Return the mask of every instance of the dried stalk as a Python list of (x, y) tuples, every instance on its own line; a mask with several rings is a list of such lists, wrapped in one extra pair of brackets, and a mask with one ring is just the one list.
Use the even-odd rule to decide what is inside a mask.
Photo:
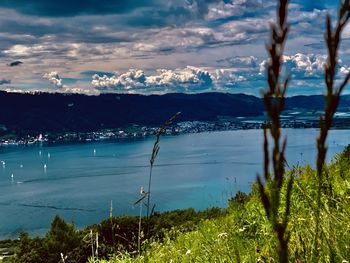
[[(271, 25), (271, 42), (267, 47), (269, 58), (269, 62), (267, 70), (268, 89), (263, 94), (266, 110), (269, 118), (269, 122), (264, 128), (264, 177), (267, 185), (264, 185), (260, 176), (257, 176), (257, 181), (259, 188), (261, 198), (268, 220), (269, 220), (278, 239), (278, 254), (279, 262), (288, 262), (288, 250), (289, 234), (287, 230), (288, 223), (288, 219), (290, 212), (290, 199), (293, 181), (292, 177), (288, 180), (287, 184), (286, 205), (284, 209), (284, 214), (280, 215), (279, 211), (281, 207), (281, 193), (285, 178), (285, 158), (286, 138), (281, 143), (281, 130), (280, 115), (284, 107), (285, 101), (285, 96), (289, 80), (288, 76), (281, 85), (281, 70), (283, 62), (283, 52), (289, 28), (286, 21), (287, 15), (288, 0), (280, 0), (277, 10), (277, 23)], [(269, 141), (269, 134), (273, 143), (272, 160), (270, 160)], [(269, 167), (271, 161), (273, 172), (270, 174)]]
[(166, 130), (174, 121), (181, 113), (182, 112), (178, 112), (174, 115), (164, 123), (164, 124), (158, 131), (156, 135), (156, 140), (153, 147), (151, 156), (150, 161), (150, 165), (149, 182), (148, 187), (147, 206), (147, 218), (149, 218), (150, 199), (151, 195), (151, 190), (152, 174), (154, 163), (157, 156), (160, 148), (159, 143), (160, 145), (160, 138), (163, 133), (165, 133)]

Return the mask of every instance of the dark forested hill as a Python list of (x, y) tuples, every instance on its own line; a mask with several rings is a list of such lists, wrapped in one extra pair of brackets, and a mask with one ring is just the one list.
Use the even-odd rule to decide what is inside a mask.
[[(183, 112), (178, 121), (192, 120), (209, 121), (216, 120), (218, 116), (246, 117), (262, 115), (264, 110), (263, 104), (261, 99), (253, 96), (241, 94), (215, 93), (187, 94), (175, 93), (171, 94), (146, 96), (133, 94), (104, 94), (97, 96), (90, 96), (74, 94), (55, 94), (45, 93), (27, 94), (0, 92), (0, 124), (10, 132), (21, 134), (36, 132), (88, 131), (97, 130), (104, 128), (116, 128), (130, 124), (149, 125), (158, 125), (162, 123), (170, 116), (179, 111)], [(299, 96), (286, 99), (286, 109), (299, 108), (318, 110), (323, 109), (323, 96)], [(350, 107), (350, 96), (343, 96), (341, 107)]]
[(151, 125), (158, 125), (178, 111), (182, 112), (180, 120), (215, 120), (219, 115), (236, 116), (254, 116), (263, 114), (263, 108), (260, 99), (255, 97), (241, 94), (207, 93), (190, 95), (181, 94), (152, 95), (148, 96), (125, 94), (104, 94), (97, 96), (40, 93), (34, 94), (24, 94), (0, 92), (0, 123), (8, 129), (17, 133), (39, 132), (50, 131), (54, 132), (63, 131), (82, 131), (97, 130), (103, 128), (114, 128), (130, 124)]

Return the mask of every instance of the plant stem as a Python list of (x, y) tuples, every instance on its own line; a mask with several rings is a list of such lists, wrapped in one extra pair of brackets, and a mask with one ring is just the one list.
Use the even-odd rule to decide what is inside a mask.
[(317, 139), (317, 193), (315, 217), (316, 217), (314, 242), (313, 251), (311, 258), (312, 262), (319, 262), (319, 256), (318, 245), (320, 234), (321, 213), (322, 207), (322, 189), (324, 184), (323, 173), (327, 150), (326, 141), (330, 129), (332, 125), (333, 118), (338, 106), (341, 94), (348, 82), (350, 77), (350, 71), (345, 77), (339, 87), (335, 89), (334, 85), (337, 71), (338, 57), (337, 55), (341, 38), (341, 33), (349, 19), (350, 15), (350, 0), (344, 0), (339, 8), (338, 19), (335, 29), (333, 30), (331, 26), (331, 19), (329, 15), (327, 16), (326, 23), (326, 32), (325, 37), (328, 53), (327, 62), (325, 66), (325, 83), (327, 88), (327, 92), (325, 98), (325, 105), (324, 116), (321, 116), (320, 121), (320, 131), (319, 136)]
[(153, 163), (151, 163), (150, 168), (149, 176), (148, 189), (147, 206), (147, 220), (149, 217), (149, 213), (150, 203), (151, 189), (152, 175), (153, 167)]
[[(279, 262), (284, 263), (288, 262), (288, 252), (289, 234), (287, 229), (290, 212), (290, 200), (293, 182), (293, 176), (288, 180), (287, 187), (284, 214), (280, 216), (281, 200), (281, 194), (285, 179), (285, 167), (286, 163), (285, 156), (285, 151), (287, 140), (281, 141), (281, 130), (280, 115), (284, 107), (286, 90), (289, 82), (288, 76), (281, 85), (281, 70), (283, 62), (283, 52), (289, 28), (286, 21), (287, 15), (288, 0), (280, 0), (277, 9), (277, 23), (271, 25), (271, 42), (267, 48), (269, 55), (269, 62), (267, 70), (268, 89), (263, 93), (266, 110), (269, 118), (269, 122), (264, 128), (264, 177), (266, 186), (258, 174), (257, 181), (262, 202), (268, 219), (278, 239), (278, 254)], [(273, 173), (270, 174), (270, 161), (269, 138), (272, 138), (273, 145), (272, 154), (272, 167)]]

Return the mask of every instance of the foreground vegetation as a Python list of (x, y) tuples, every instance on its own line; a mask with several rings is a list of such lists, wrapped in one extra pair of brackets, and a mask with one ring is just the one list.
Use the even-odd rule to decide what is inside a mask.
[[(36, 237), (32, 238), (26, 233), (21, 234), (18, 241), (9, 241), (11, 240), (0, 241), (0, 253), (3, 255), (14, 254), (13, 256), (5, 258), (3, 262), (30, 263), (51, 263), (63, 262), (62, 255), (65, 263), (85, 263), (93, 255), (97, 258), (108, 258), (114, 254), (121, 254), (136, 255), (138, 244), (138, 233), (139, 217), (133, 216), (127, 216), (111, 217), (98, 224), (90, 226), (82, 230), (77, 229), (74, 225), (68, 224), (57, 215), (52, 222), (50, 231), (43, 237)], [(178, 210), (162, 213), (155, 213), (148, 219), (143, 217), (143, 229), (148, 231), (143, 231), (142, 241), (147, 238), (161, 241), (172, 228), (176, 228), (178, 232), (186, 232), (195, 230), (201, 220), (209, 220), (223, 216), (227, 212), (218, 208), (211, 208), (197, 213), (194, 209)]]
[[(155, 240), (144, 244), (145, 249), (141, 256), (135, 257), (130, 254), (120, 254), (116, 255), (108, 261), (98, 261), (111, 263), (124, 262), (275, 262), (279, 260), (276, 251), (278, 245), (269, 221), (265, 218), (265, 212), (260, 200), (260, 193), (256, 186), (252, 187), (252, 192), (247, 196), (241, 193), (231, 200), (226, 215), (215, 219), (201, 221), (196, 230), (184, 233), (175, 227), (166, 233), (163, 242)], [(322, 201), (320, 227), (320, 235), (318, 244), (319, 262), (350, 262), (350, 146), (348, 146), (343, 153), (337, 155), (332, 163), (325, 167), (325, 179), (322, 190)], [(289, 262), (312, 262), (312, 251), (315, 233), (317, 189), (317, 174), (315, 170), (308, 166), (302, 168), (297, 166), (288, 172), (288, 176), (293, 176), (295, 179), (290, 201), (291, 205), (288, 228), (290, 233), (289, 248)], [(286, 187), (284, 184), (281, 200), (285, 200)]]

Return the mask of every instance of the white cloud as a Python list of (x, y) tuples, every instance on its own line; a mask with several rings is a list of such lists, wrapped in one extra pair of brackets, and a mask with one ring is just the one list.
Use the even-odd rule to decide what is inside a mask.
[(186, 92), (188, 91), (195, 92), (211, 90), (219, 90), (227, 87), (231, 88), (242, 82), (247, 81), (247, 77), (234, 73), (235, 69), (205, 69), (191, 66), (187, 66), (186, 68), (173, 70), (169, 69), (158, 69), (152, 74), (147, 75), (141, 70), (132, 69), (122, 74), (116, 74), (110, 77), (106, 76), (93, 75), (91, 83), (93, 87), (101, 91), (112, 92), (126, 92), (131, 93), (138, 92), (142, 93), (159, 92)]
[(60, 89), (64, 87), (63, 83), (62, 85), (62, 80), (59, 75), (58, 72), (54, 71), (48, 73), (45, 73), (43, 76), (43, 78), (48, 80), (54, 85), (58, 88), (60, 88)]
[(238, 75), (233, 72), (230, 70), (218, 69), (217, 71), (216, 69), (215, 80), (215, 84), (220, 87), (233, 87), (237, 85), (239, 83), (245, 81), (247, 81), (247, 78), (241, 75)]
[(189, 66), (184, 69), (177, 69), (173, 70), (165, 69), (160, 69), (156, 70), (155, 74), (147, 75), (142, 70), (132, 69), (122, 74), (116, 74), (111, 77), (105, 76), (107, 75), (100, 76), (96, 74), (92, 76), (92, 80), (91, 83), (94, 88), (105, 91), (122, 91), (131, 92), (135, 90), (140, 90), (145, 89), (150, 91), (161, 88), (174, 91), (180, 90), (184, 91), (189, 88), (197, 89), (201, 90), (210, 87), (212, 84), (213, 78), (209, 72), (200, 68), (199, 68)]
[(184, 69), (172, 70), (163, 69), (157, 70), (157, 75), (150, 76), (146, 78), (146, 84), (152, 86), (163, 86), (163, 85), (171, 87), (182, 86), (190, 86), (207, 87), (212, 84), (212, 78), (211, 74), (207, 71), (196, 67), (188, 66)]
[[(284, 72), (287, 74), (292, 74), (292, 77), (301, 78), (317, 78), (323, 76), (324, 68), (324, 64), (326, 63), (327, 57), (326, 55), (316, 54), (306, 54), (298, 53), (294, 55), (286, 55), (283, 57), (284, 67)], [(267, 64), (267, 60), (263, 60), (259, 66), (259, 74), (261, 75), (265, 74)]]
[(75, 93), (89, 95), (98, 95), (99, 93), (99, 91), (98, 90), (84, 87), (72, 86), (67, 86), (65, 84), (63, 90), (60, 91), (63, 93)]
[(45, 45), (40, 44), (32, 45), (27, 45), (17, 44), (19, 45), (14, 45), (8, 49), (3, 51), (4, 54), (11, 57), (27, 57), (40, 54), (43, 52), (45, 52)]
[(16, 89), (12, 87), (8, 87), (5, 89), (3, 90), (10, 93), (27, 93), (29, 92), (21, 89)]
[(292, 74), (296, 75), (297, 74), (301, 74), (301, 76), (308, 77), (313, 77), (318, 76), (323, 73), (324, 67), (327, 57), (324, 55), (304, 54), (298, 53), (293, 56), (284, 56), (284, 61), (287, 73), (289, 70)]
[(51, 71), (53, 72), (45, 73), (43, 77), (43, 78), (48, 80), (59, 90), (55, 90), (55, 92), (64, 93), (75, 93), (91, 95), (95, 95), (100, 94), (98, 90), (87, 87), (86, 83), (84, 83), (78, 82), (73, 85), (64, 85), (60, 76), (57, 71)]
[(340, 69), (340, 73), (344, 74), (348, 74), (350, 71), (350, 67), (346, 66), (342, 66)]
[(116, 74), (111, 77), (105, 76), (107, 75), (100, 76), (96, 74), (93, 75), (91, 83), (94, 88), (101, 90), (126, 90), (144, 87), (145, 85), (145, 80), (146, 78), (144, 72), (141, 70), (130, 69), (129, 71), (120, 75)]

